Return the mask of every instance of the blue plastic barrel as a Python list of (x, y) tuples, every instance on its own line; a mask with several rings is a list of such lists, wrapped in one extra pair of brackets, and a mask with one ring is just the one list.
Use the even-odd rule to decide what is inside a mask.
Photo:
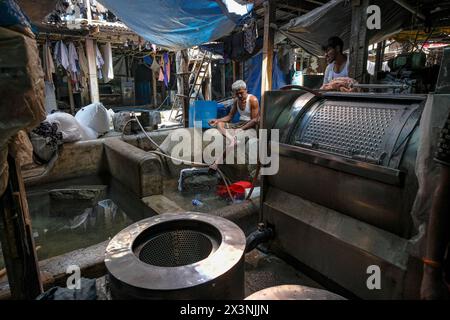
[(217, 101), (207, 101), (199, 100), (194, 102), (194, 104), (190, 106), (189, 115), (189, 126), (192, 127), (194, 126), (194, 122), (201, 121), (202, 123), (202, 128), (212, 128), (208, 123), (209, 120), (217, 118)]

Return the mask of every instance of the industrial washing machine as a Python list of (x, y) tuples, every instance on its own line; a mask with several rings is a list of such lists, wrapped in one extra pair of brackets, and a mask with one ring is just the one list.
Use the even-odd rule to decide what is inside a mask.
[[(263, 177), (263, 190), (261, 199), (262, 221), (275, 232), (270, 246), (273, 251), (294, 259), (301, 266), (356, 297), (367, 299), (393, 299), (418, 298), (421, 279), (422, 265), (420, 258), (423, 242), (423, 232), (412, 214), (420, 187), (416, 172), (419, 145), (424, 143), (421, 134), (421, 118), (427, 105), (430, 109), (445, 108), (441, 113), (446, 115), (450, 101), (449, 95), (402, 95), (359, 93), (321, 93), (298, 90), (280, 90), (265, 93), (264, 129), (279, 129), (279, 170), (277, 174)], [(379, 287), (370, 285), (372, 275), (380, 276)]]

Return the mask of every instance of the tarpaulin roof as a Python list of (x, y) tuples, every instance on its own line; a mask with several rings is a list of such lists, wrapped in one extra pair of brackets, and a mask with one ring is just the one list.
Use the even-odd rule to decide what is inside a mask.
[(152, 43), (170, 50), (177, 50), (191, 47), (215, 40), (231, 33), (242, 16), (233, 12), (246, 13), (252, 9), (251, 5), (243, 7), (232, 0), (223, 1), (219, 0), (197, 0), (193, 1), (179, 0), (135, 0), (131, 1), (115, 0), (101, 0), (101, 2), (132, 30)]
[[(350, 39), (352, 14), (352, 3), (345, 0), (332, 0), (327, 3), (291, 21), (280, 28), (276, 38), (276, 42), (282, 41), (286, 37), (309, 53), (318, 56), (323, 55), (322, 45), (324, 45), (331, 36), (339, 36), (344, 42), (344, 48), (348, 48)], [(402, 25), (411, 14), (393, 1), (376, 0), (371, 3), (380, 6), (381, 12), (381, 30), (368, 30), (369, 42), (374, 43), (381, 41), (385, 37), (401, 30)]]

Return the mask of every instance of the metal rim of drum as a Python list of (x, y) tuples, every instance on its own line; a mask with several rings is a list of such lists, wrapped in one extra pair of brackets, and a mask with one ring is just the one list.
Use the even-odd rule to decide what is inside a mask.
[[(207, 283), (223, 275), (236, 266), (241, 260), (245, 251), (246, 239), (242, 230), (232, 222), (221, 217), (191, 212), (185, 213), (168, 213), (142, 220), (131, 225), (118, 233), (108, 244), (105, 256), (105, 265), (110, 275), (121, 282), (136, 288), (151, 290), (176, 290), (190, 288)], [(149, 241), (165, 231), (170, 232), (181, 225), (186, 225), (186, 230), (195, 231), (209, 229), (205, 234), (211, 241), (212, 247), (211, 252), (206, 258), (191, 264), (172, 267), (152, 265), (142, 261), (139, 257), (143, 247)], [(157, 233), (148, 239), (149, 232)]]

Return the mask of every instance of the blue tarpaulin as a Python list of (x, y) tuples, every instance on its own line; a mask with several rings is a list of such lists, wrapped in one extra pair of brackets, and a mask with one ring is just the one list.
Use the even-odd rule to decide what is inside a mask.
[(135, 0), (131, 1), (115, 0), (101, 0), (102, 3), (130, 28), (149, 42), (170, 50), (178, 50), (191, 47), (216, 40), (232, 32), (243, 16), (236, 14), (234, 9), (239, 8), (238, 12), (247, 12), (252, 9), (252, 6), (243, 7), (231, 0), (224, 1), (220, 0), (197, 0), (193, 1), (179, 0)]
[[(248, 91), (250, 93), (257, 97), (260, 102), (261, 100), (261, 85), (262, 57), (262, 53), (259, 53), (244, 63), (244, 81), (246, 82)], [(273, 62), (272, 90), (278, 89), (288, 84), (289, 84), (289, 78), (287, 74), (284, 74), (279, 65), (277, 55), (274, 55)]]
[(0, 0), (0, 26), (7, 27), (15, 25), (19, 25), (31, 28), (31, 26), (28, 18), (23, 12), (14, 0)]

